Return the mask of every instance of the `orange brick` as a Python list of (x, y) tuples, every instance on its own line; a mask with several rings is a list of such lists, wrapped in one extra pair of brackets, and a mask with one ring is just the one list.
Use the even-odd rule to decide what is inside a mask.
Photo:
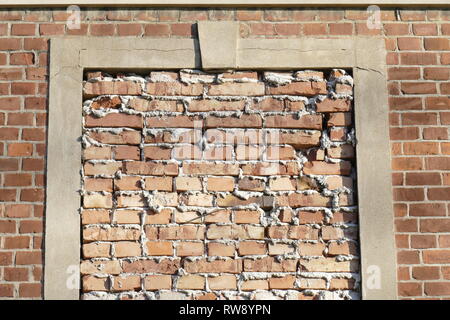
[(147, 248), (147, 253), (150, 255), (160, 256), (161, 255), (172, 255), (173, 251), (172, 242), (162, 241), (158, 241), (160, 242), (147, 242), (146, 246)]
[(111, 159), (112, 157), (112, 151), (110, 147), (101, 147), (91, 146), (83, 150), (83, 155), (85, 160), (98, 159)]
[(186, 289), (199, 290), (203, 290), (205, 287), (205, 282), (206, 282), (204, 277), (196, 275), (184, 275), (186, 276), (182, 276), (178, 279), (177, 286), (178, 289)]
[(172, 280), (170, 275), (150, 275), (145, 277), (144, 282), (144, 288), (147, 290), (156, 290), (167, 289), (167, 290), (171, 289), (172, 284)]
[(207, 187), (208, 191), (233, 191), (234, 189), (234, 178), (232, 177), (209, 177), (207, 181)]
[(172, 191), (172, 180), (174, 180), (170, 177), (146, 177), (145, 180), (145, 190), (149, 190), (154, 191), (152, 190), (167, 191)]
[(246, 280), (248, 281), (244, 281), (241, 286), (241, 290), (245, 291), (262, 290), (267, 290), (269, 289), (269, 285), (267, 280)]
[(139, 243), (126, 241), (119, 241), (121, 242), (116, 242), (114, 245), (114, 255), (117, 257), (133, 257), (140, 256), (141, 254), (141, 247)]
[(227, 256), (234, 257), (235, 250), (235, 246), (231, 244), (227, 244), (216, 242), (209, 242), (208, 245), (208, 255), (211, 256)]
[(269, 281), (269, 288), (272, 289), (289, 289), (294, 288), (295, 276), (285, 276), (287, 277), (274, 278), (270, 278)]
[(112, 288), (113, 291), (126, 291), (140, 289), (141, 287), (141, 280), (140, 276), (120, 276), (118, 277), (114, 277)]
[(177, 256), (199, 256), (203, 255), (204, 251), (204, 247), (203, 243), (199, 242), (181, 242), (177, 244), (176, 248)]
[(141, 190), (141, 186), (140, 181), (141, 181), (141, 177), (135, 176), (121, 176), (120, 179), (114, 179), (114, 189), (117, 190), (121, 191), (128, 190)]
[(237, 289), (237, 284), (236, 277), (233, 275), (220, 275), (222, 276), (212, 277), (208, 277), (208, 284), (210, 289), (213, 290), (233, 290)]
[(104, 116), (105, 117), (97, 118), (91, 115), (86, 116), (86, 120), (85, 125), (87, 127), (114, 127), (143, 128), (143, 118), (139, 115), (132, 115), (120, 113), (112, 113)]
[(185, 177), (177, 177), (175, 180), (175, 184), (177, 191), (194, 191), (196, 190), (201, 191), (202, 189), (202, 185), (201, 180), (197, 178)]
[(8, 144), (8, 156), (18, 157), (21, 156), (31, 156), (33, 152), (33, 145), (29, 143), (11, 143), (13, 144)]
[(87, 258), (110, 257), (110, 251), (111, 245), (106, 243), (91, 243), (87, 244), (83, 244), (83, 255), (86, 259)]
[(99, 81), (95, 82), (88, 82), (84, 83), (83, 90), (84, 96), (88, 98), (100, 95), (140, 95), (142, 90), (141, 89), (140, 84), (132, 81)]

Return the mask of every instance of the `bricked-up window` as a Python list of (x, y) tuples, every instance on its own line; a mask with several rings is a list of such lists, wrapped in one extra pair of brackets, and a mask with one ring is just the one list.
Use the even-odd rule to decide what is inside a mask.
[(351, 76), (342, 69), (323, 71), (204, 73), (196, 70), (154, 71), (146, 75), (122, 74), (109, 75), (103, 72), (87, 72), (83, 88), (83, 102), (82, 239), (82, 298), (212, 299), (241, 297), (254, 299), (281, 298), (359, 298), (359, 263), (357, 235), (356, 179), (352, 103), (353, 82)]

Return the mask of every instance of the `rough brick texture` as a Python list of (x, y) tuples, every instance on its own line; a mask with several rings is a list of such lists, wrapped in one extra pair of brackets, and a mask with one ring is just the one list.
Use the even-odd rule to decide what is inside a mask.
[[(448, 9), (397, 9), (382, 9), (380, 29), (369, 29), (366, 24), (367, 15), (366, 8), (318, 9), (198, 9), (143, 9), (99, 10), (82, 8), (80, 29), (71, 30), (64, 25), (68, 15), (64, 9), (39, 8), (35, 10), (0, 9), (0, 260), (0, 298), (42, 298), (42, 233), (45, 202), (45, 139), (47, 107), (48, 38), (65, 35), (116, 36), (130, 36), (160, 38), (177, 38), (196, 37), (194, 23), (199, 20), (236, 20), (240, 22), (240, 37), (263, 37), (290, 38), (302, 36), (382, 36), (386, 40), (391, 119), (392, 160), (398, 256), (398, 291), (400, 298), (448, 298), (450, 283), (450, 261), (445, 259), (449, 254), (449, 230), (445, 228), (449, 219), (449, 149), (448, 128), (450, 121), (448, 70), (450, 55), (447, 40), (450, 33), (450, 17)], [(142, 142), (133, 130), (116, 134), (98, 133), (107, 144), (137, 146)], [(347, 113), (333, 113), (328, 122), (337, 126), (330, 131), (330, 140), (339, 141), (348, 135), (345, 128), (350, 118)], [(165, 275), (144, 279), (146, 289), (172, 286), (171, 279)], [(240, 188), (258, 192), (266, 188), (256, 180), (240, 180)], [(269, 288), (269, 283), (255, 279), (247, 282), (240, 288), (250, 290)], [(92, 181), (92, 189), (109, 191), (113, 183), (104, 181), (102, 185)], [(97, 213), (91, 221), (108, 221), (108, 213)], [(150, 192), (153, 185), (163, 186), (163, 181), (151, 179), (146, 184)], [(121, 221), (136, 221), (135, 215), (131, 213), (117, 218)], [(341, 287), (349, 282), (343, 279), (330, 282), (332, 287)], [(117, 263), (110, 263), (104, 267), (116, 271)], [(236, 168), (226, 167), (228, 177)], [(246, 170), (261, 170), (250, 165)], [(226, 170), (205, 167), (201, 170)], [(143, 166), (134, 170), (151, 170)], [(167, 104), (164, 109), (178, 107)], [(121, 150), (116, 148), (113, 152), (116, 156)], [(147, 151), (147, 155), (163, 153)], [(168, 192), (170, 182), (164, 180)], [(105, 150), (102, 157), (107, 157), (109, 151)], [(242, 107), (227, 105), (235, 110)], [(269, 108), (280, 108), (272, 103)], [(304, 219), (314, 219), (311, 214)], [(123, 183), (132, 185), (132, 180)]]
[[(329, 295), (344, 299), (360, 297), (357, 287), (359, 257), (357, 241), (357, 206), (353, 199), (356, 174), (354, 167), (353, 124), (337, 125), (328, 122), (332, 114), (352, 114), (352, 78), (343, 70), (319, 71), (206, 73), (195, 70), (182, 70), (178, 72), (151, 72), (146, 76), (120, 74), (112, 77), (100, 72), (89, 73), (83, 87), (84, 100), (83, 167), (83, 226), (82, 297), (86, 299), (137, 297), (162, 299), (167, 292), (194, 299), (207, 295), (211, 298), (242, 298), (259, 299), (267, 297), (290, 299), (305, 295), (311, 298), (323, 298)], [(330, 132), (340, 129), (348, 134), (329, 140)], [(92, 267), (99, 264), (114, 264), (115, 268), (99, 270)], [(331, 284), (343, 279), (353, 280), (338, 286)], [(339, 87), (348, 86), (346, 93), (339, 93)], [(350, 220), (339, 219), (340, 214), (347, 214)], [(123, 139), (125, 132), (134, 139)]]

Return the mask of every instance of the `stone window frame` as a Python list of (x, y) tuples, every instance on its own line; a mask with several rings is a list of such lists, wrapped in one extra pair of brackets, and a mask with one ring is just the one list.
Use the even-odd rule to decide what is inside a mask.
[(93, 37), (63, 37), (50, 39), (49, 120), (48, 128), (45, 233), (44, 299), (79, 299), (81, 228), (80, 224), (81, 182), (82, 88), (83, 72), (90, 69), (117, 71), (161, 70), (191, 68), (209, 70), (278, 70), (339, 68), (352, 70), (355, 83), (354, 96), (354, 111), (356, 138), (357, 185), (358, 199), (362, 299), (397, 299), (397, 280), (392, 193), (386, 70), (386, 52), (384, 40), (380, 37), (325, 38), (305, 37), (290, 39), (239, 39), (237, 22), (198, 22), (198, 39), (148, 39), (124, 37), (99, 38)]

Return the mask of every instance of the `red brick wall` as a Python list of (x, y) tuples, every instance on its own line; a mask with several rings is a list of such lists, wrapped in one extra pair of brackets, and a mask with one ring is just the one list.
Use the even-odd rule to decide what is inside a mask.
[(326, 36), (379, 35), (386, 39), (390, 99), (394, 189), (398, 252), (399, 296), (403, 298), (450, 297), (450, 220), (449, 216), (450, 184), (449, 172), (450, 168), (448, 129), (450, 122), (449, 76), (450, 52), (450, 10), (382, 10), (382, 29), (369, 30), (366, 25), (366, 10), (233, 10), (139, 10), (111, 11), (95, 10), (81, 11), (82, 22), (80, 30), (68, 30), (65, 24), (66, 10), (27, 10), (10, 11), (1, 9), (0, 17), (0, 202), (0, 297), (5, 298), (40, 298), (42, 294), (42, 234), (45, 203), (45, 155), (47, 98), (48, 38), (66, 35), (168, 37), (192, 37), (196, 30), (191, 25), (197, 20), (240, 20), (242, 37), (296, 37), (304, 35)]

